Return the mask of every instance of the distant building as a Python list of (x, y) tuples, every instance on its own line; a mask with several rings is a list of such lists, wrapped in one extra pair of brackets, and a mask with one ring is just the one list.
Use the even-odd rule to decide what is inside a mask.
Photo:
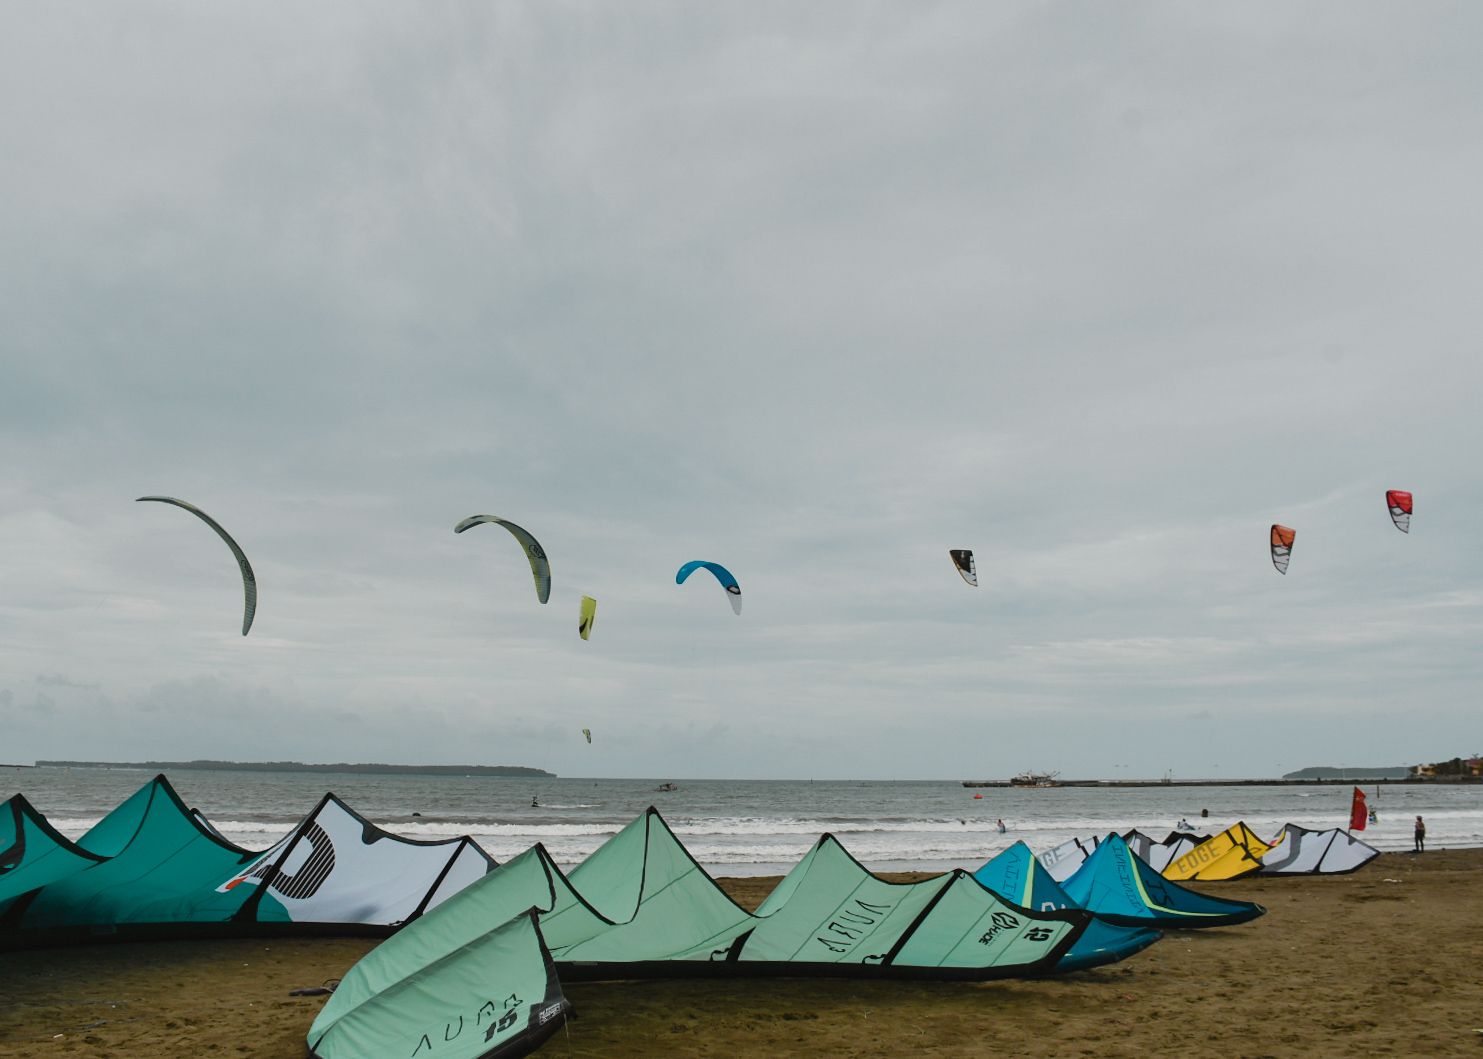
[(1467, 758), (1457, 757), (1447, 761), (1411, 766), (1410, 775), (1417, 778), (1474, 777), (1483, 776), (1483, 756), (1476, 754)]

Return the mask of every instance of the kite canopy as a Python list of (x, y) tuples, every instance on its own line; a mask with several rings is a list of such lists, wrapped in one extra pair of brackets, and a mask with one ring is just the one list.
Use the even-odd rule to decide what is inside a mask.
[(1156, 871), (1162, 873), (1170, 862), (1188, 853), (1197, 845), (1208, 840), (1210, 836), (1173, 831), (1162, 841), (1156, 841), (1151, 837), (1135, 829), (1125, 833), (1122, 837), (1134, 854)]
[(309, 1033), (310, 1059), (362, 1059), (367, 1056), (423, 1056), (444, 1059), (509, 1059), (530, 1054), (563, 1026), (572, 1009), (562, 992), (553, 961), (543, 941), (536, 910), (532, 908), (486, 928), (453, 960), (425, 967), (418, 976), (389, 982), (386, 988), (358, 998), (355, 1006), (338, 1010), (334, 1018), (326, 1018), (334, 1006), (328, 1003)]
[(1239, 822), (1197, 846), (1188, 853), (1171, 861), (1163, 873), (1164, 878), (1177, 881), (1234, 879), (1258, 871), (1262, 865), (1261, 859), (1270, 847), (1264, 842), (1243, 822)]
[(972, 550), (967, 549), (949, 549), (949, 555), (955, 567), (965, 582), (971, 586), (978, 587), (976, 572), (976, 567)]
[(137, 498), (136, 502), (154, 501), (174, 505), (192, 513), (212, 528), (229, 547), (237, 561), (242, 579), (245, 597), (242, 636), (247, 635), (254, 619), (257, 597), (257, 588), (254, 572), (245, 554), (237, 543), (220, 524), (199, 508), (185, 501), (165, 496), (146, 496)]
[[(1017, 842), (982, 865), (973, 875), (979, 883), (1009, 901), (1022, 907), (1043, 912), (1076, 908), (1076, 904), (1042, 866), (1025, 842)], [(1057, 974), (1106, 964), (1140, 951), (1163, 935), (1143, 923), (1132, 927), (1115, 924), (1099, 917), (1094, 919), (1054, 968)]]
[[(736, 905), (692, 857), (652, 807), (566, 875), (540, 844), (512, 859), (382, 943), (351, 968), (315, 1019), (308, 1038), (311, 1053), (328, 1059), (344, 1056), (429, 1054), (422, 1040), (455, 1042), (455, 1057), (526, 1054), (564, 1013), (550, 968), (570, 980), (694, 977), (807, 976), (971, 980), (1043, 974), (1069, 969), (1063, 959), (1096, 927), (1105, 941), (1077, 967), (1110, 962), (1152, 943), (1157, 932), (1105, 927), (1081, 910), (1035, 912), (1007, 903), (960, 870), (916, 883), (890, 883), (873, 875), (825, 834), (753, 914)], [(490, 1025), (495, 1014), (512, 1030), (493, 1054), (467, 1041), (470, 1028)], [(507, 942), (506, 929), (523, 931), (519, 947)], [(475, 1013), (490, 999), (496, 1004), (481, 1021)]]
[(387, 832), (360, 815), (332, 793), (327, 793), (310, 813), (287, 836), (215, 887), (216, 892), (240, 894), (245, 900), (233, 919), (240, 921), (398, 926), (420, 915), (483, 876), (495, 866), (494, 860), (468, 836), (431, 840), (413, 840)]
[(454, 533), (461, 533), (474, 526), (483, 523), (497, 524), (507, 529), (518, 541), (526, 553), (532, 573), (539, 602), (545, 604), (549, 598), (551, 587), (551, 573), (546, 553), (540, 544), (528, 531), (508, 520), (492, 515), (473, 515), (459, 522), (454, 528)]
[(1071, 877), (1097, 846), (1099, 839), (1095, 836), (1084, 839), (1073, 838), (1051, 849), (1038, 854), (1037, 858), (1040, 864), (1055, 882), (1062, 883)]
[(591, 744), (592, 740), (592, 736), (590, 728), (583, 728), (582, 733), (586, 739), (587, 743)]
[(219, 893), (216, 887), (257, 856), (222, 839), (213, 831), (203, 828), (162, 774), (139, 789), (79, 839), (78, 846), (107, 860), (49, 884), (27, 904), (18, 924), (20, 931), (61, 931), (87, 936), (91, 930), (173, 926), (228, 922), (239, 909), (247, 893)]
[(1272, 562), (1276, 570), (1283, 575), (1287, 572), (1291, 552), (1295, 537), (1295, 530), (1278, 524), (1272, 524), (1270, 532), (1270, 546)]
[(1413, 507), (1413, 498), (1410, 492), (1399, 490), (1388, 490), (1386, 494), (1387, 505), (1391, 517), (1397, 529), (1408, 534)]
[(104, 860), (104, 856), (88, 851), (65, 838), (19, 793), (0, 805), (0, 922), (4, 921), (4, 913), (24, 895), (58, 880), (82, 871)]
[(140, 938), (291, 934), (303, 931), (381, 935), (434, 907), (493, 868), (494, 861), (468, 836), (428, 841), (411, 840), (383, 831), (329, 793), (287, 836), (263, 853), (248, 852), (228, 842), (199, 812), (187, 809), (165, 777), (159, 775), (121, 803), (73, 845), (59, 838), (40, 816), (27, 820), (27, 807), (12, 799), (12, 810), (21, 813), (23, 847), (8, 841), (7, 815), (0, 811), (0, 866), (16, 851), (22, 858), (15, 871), (0, 871), (0, 948), (90, 939), (99, 934)]
[(1266, 913), (1261, 905), (1204, 895), (1170, 882), (1135, 855), (1120, 835), (1112, 834), (1103, 839), (1063, 889), (1076, 907), (1081, 907), (1114, 924), (1176, 929), (1236, 925)]
[(589, 639), (595, 617), (597, 603), (594, 598), (584, 595), (581, 600), (579, 615), (579, 635), (584, 641)]
[(1018, 841), (988, 861), (972, 874), (975, 879), (993, 892), (1022, 907), (1044, 911), (1077, 907), (1036, 858), (1026, 843)]
[(676, 576), (676, 584), (683, 584), (694, 570), (704, 568), (711, 572), (729, 595), (731, 606), (735, 614), (739, 616), (742, 608), (741, 590), (735, 577), (724, 567), (717, 563), (706, 561), (690, 561), (678, 569)]
[(1270, 848), (1261, 857), (1261, 874), (1343, 874), (1355, 871), (1379, 855), (1379, 851), (1347, 832), (1336, 828), (1324, 831), (1313, 831), (1288, 823)]

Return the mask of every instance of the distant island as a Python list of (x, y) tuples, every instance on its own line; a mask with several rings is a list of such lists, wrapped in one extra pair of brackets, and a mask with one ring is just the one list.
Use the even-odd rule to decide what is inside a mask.
[(1405, 766), (1367, 767), (1331, 767), (1315, 766), (1284, 774), (1282, 778), (1287, 780), (1320, 779), (1343, 780), (1370, 779), (1403, 779), (1413, 775), (1413, 769)]
[(164, 772), (184, 770), (252, 771), (302, 773), (414, 774), (437, 775), (556, 778), (556, 774), (534, 767), (500, 765), (424, 765), (369, 763), (345, 763), (319, 764), (290, 761), (258, 762), (241, 762), (209, 760), (125, 762), (76, 761), (67, 760), (36, 760), (36, 766), (80, 768), (122, 768)]

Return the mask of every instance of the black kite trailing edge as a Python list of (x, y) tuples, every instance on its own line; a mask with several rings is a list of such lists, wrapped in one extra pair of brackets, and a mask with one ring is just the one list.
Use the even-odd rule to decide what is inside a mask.
[(1270, 532), (1270, 548), (1273, 565), (1278, 572), (1285, 575), (1288, 568), (1292, 548), (1295, 538), (1295, 530), (1278, 524), (1272, 524)]
[(976, 565), (972, 551), (967, 549), (950, 549), (949, 553), (955, 567), (965, 582), (971, 586), (977, 587)]

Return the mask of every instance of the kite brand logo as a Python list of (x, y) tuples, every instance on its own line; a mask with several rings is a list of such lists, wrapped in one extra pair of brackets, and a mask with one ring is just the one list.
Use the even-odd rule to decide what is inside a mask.
[(844, 910), (824, 926), (824, 935), (817, 936), (815, 940), (837, 955), (848, 953), (855, 943), (868, 933), (868, 929), (878, 924), (891, 909), (893, 905), (870, 903), (857, 898)]
[[(1193, 866), (1217, 859), (1218, 854), (1206, 847), (1214, 843), (1209, 843), (1197, 847), (1190, 853), (1181, 858), (1177, 863), (1180, 870), (1188, 870)], [(1226, 852), (1222, 849), (1221, 853)]]
[(1013, 915), (1006, 912), (994, 912), (990, 918), (992, 925), (978, 940), (980, 944), (989, 945), (996, 936), (1003, 932), (1015, 929), (1019, 926), (1021, 921)]
[[(489, 1019), (489, 1024), (484, 1034), (484, 1042), (490, 1042), (496, 1034), (508, 1029), (517, 1022), (522, 1001), (517, 995), (512, 993), (502, 1003), (491, 1000), (484, 1002), (476, 1011), (474, 1017), (474, 1028), (481, 1026)], [(464, 1030), (466, 1020), (464, 1014), (458, 1014), (456, 1023), (449, 1020), (437, 1034), (445, 1044), (456, 1040)], [(418, 1039), (411, 1056), (415, 1058), (425, 1053), (431, 1055), (437, 1048), (433, 1032), (424, 1032)]]
[(1015, 929), (1020, 925), (1021, 921), (1012, 914), (1003, 911), (993, 913), (990, 918), (992, 925), (978, 940), (981, 945), (989, 945), (997, 935), (1003, 932)]
[[(286, 898), (304, 900), (314, 896), (335, 868), (335, 851), (330, 835), (316, 822), (311, 820), (298, 834), (272, 848), (235, 876), (217, 888), (217, 892), (229, 892), (238, 885), (266, 880), (268, 887)], [(300, 862), (291, 872), (285, 866), (291, 856)], [(301, 857), (296, 855), (305, 849), (309, 851)]]
[(1034, 927), (1029, 930), (1023, 935), (1023, 939), (1035, 942), (1043, 942), (1049, 940), (1052, 936), (1053, 932), (1051, 928), (1047, 927)]
[(562, 1015), (564, 1008), (563, 1004), (559, 1002), (547, 1006), (540, 1011), (537, 1017), (537, 1023), (542, 1026), (552, 1019)]

